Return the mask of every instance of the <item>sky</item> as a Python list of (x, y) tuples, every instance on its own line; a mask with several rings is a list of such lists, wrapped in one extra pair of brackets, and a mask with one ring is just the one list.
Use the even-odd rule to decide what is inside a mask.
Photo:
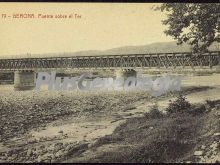
[[(160, 21), (166, 18), (166, 14), (159, 11), (155, 11), (151, 9), (157, 3), (105, 3), (0, 3), (0, 57), (4, 56), (24, 54), (33, 54), (54, 53), (73, 52), (87, 50), (104, 50), (124, 46), (146, 45), (151, 43), (160, 42), (167, 42), (174, 40), (170, 37), (166, 36), (163, 32), (166, 28)], [(66, 15), (68, 18), (56, 18), (54, 17), (60, 15)], [(42, 15), (52, 15), (53, 18), (42, 18)], [(22, 18), (22, 14), (29, 14), (28, 18)], [(73, 18), (69, 18), (70, 14), (74, 16)]]

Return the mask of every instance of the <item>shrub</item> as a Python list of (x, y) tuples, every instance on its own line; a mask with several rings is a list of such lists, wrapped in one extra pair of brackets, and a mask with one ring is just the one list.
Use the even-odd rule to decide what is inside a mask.
[(204, 104), (200, 104), (198, 105), (194, 105), (190, 111), (188, 112), (193, 115), (198, 115), (203, 114), (206, 110), (206, 106)]
[(171, 100), (167, 108), (166, 109), (166, 110), (168, 114), (173, 113), (177, 113), (181, 112), (180, 113), (189, 111), (191, 109), (191, 105), (186, 99), (186, 97), (181, 94), (180, 94), (176, 97), (178, 98), (174, 101), (172, 102)]
[(149, 110), (150, 111), (146, 113), (145, 116), (149, 118), (159, 118), (163, 116), (163, 113), (158, 109), (158, 105), (156, 103), (155, 105), (151, 106)]
[(207, 99), (206, 102), (206, 104), (210, 107), (208, 108), (213, 108), (218, 104), (220, 104), (220, 100), (211, 100)]

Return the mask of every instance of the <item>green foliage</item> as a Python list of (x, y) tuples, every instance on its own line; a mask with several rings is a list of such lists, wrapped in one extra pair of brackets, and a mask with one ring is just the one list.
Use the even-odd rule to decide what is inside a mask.
[(168, 25), (168, 29), (165, 30), (165, 34), (171, 36), (178, 41), (178, 44), (183, 44), (181, 43), (185, 42), (189, 44), (192, 45), (192, 51), (196, 53), (201, 52), (205, 52), (210, 45), (214, 42), (220, 42), (220, 3), (193, 3), (195, 4), (189, 3), (165, 3), (160, 6), (154, 9), (167, 12), (167, 19), (162, 21), (163, 25)]
[(169, 113), (167, 114), (176, 113), (188, 112), (190, 111), (192, 106), (191, 105), (182, 94), (180, 94), (175, 101), (172, 102), (171, 100), (167, 108), (166, 107), (166, 111)]

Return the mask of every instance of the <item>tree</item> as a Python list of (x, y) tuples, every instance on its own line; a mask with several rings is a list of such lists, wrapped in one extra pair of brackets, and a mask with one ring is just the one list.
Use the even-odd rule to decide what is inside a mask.
[(200, 52), (204, 52), (208, 51), (208, 47), (214, 42), (220, 42), (220, 3), (193, 3), (195, 4), (189, 3), (165, 3), (155, 8), (156, 10), (160, 10), (167, 13), (167, 19), (162, 21), (163, 25), (168, 25), (168, 29), (164, 31), (166, 35), (171, 35), (176, 41), (177, 39), (177, 44), (181, 44), (184, 42), (190, 44), (192, 47), (192, 51), (196, 53)]

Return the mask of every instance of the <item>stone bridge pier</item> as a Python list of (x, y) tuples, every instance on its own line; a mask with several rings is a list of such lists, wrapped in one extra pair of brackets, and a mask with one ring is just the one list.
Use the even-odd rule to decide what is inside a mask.
[(122, 77), (126, 79), (126, 78), (131, 77), (136, 77), (137, 76), (137, 72), (133, 69), (117, 69), (116, 71), (115, 69), (115, 74), (116, 78)]
[(14, 89), (17, 90), (31, 90), (35, 88), (36, 77), (36, 73), (33, 71), (29, 71), (31, 70), (26, 71), (22, 70), (23, 71), (15, 71), (14, 76)]

